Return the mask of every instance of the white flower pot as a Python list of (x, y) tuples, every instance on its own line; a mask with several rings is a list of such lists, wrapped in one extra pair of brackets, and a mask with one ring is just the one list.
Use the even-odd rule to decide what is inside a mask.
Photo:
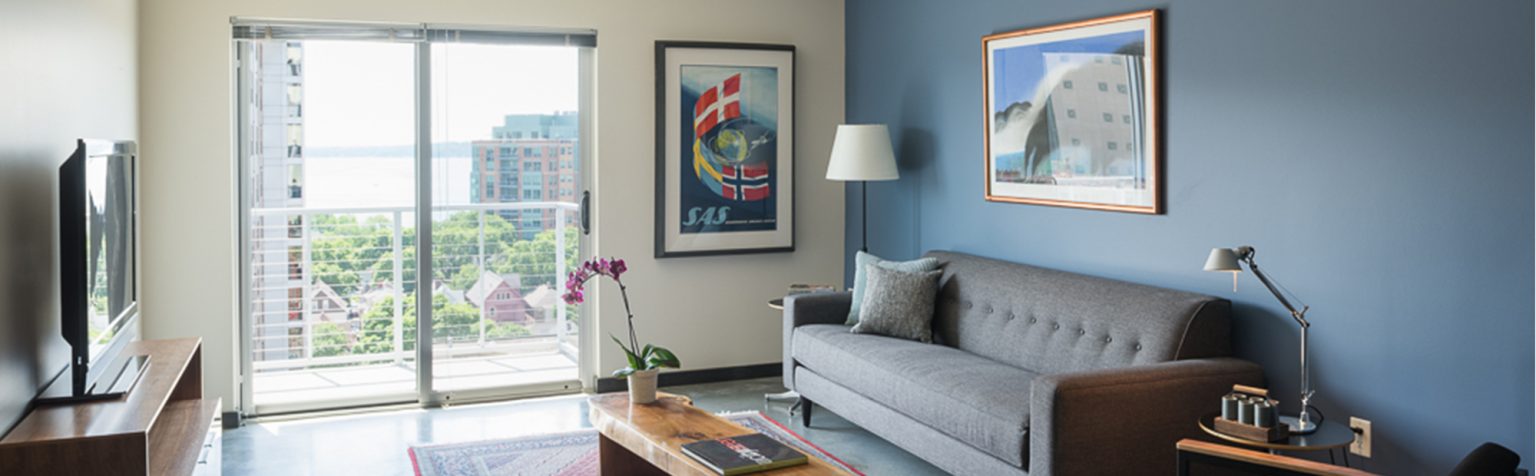
[(640, 404), (646, 404), (656, 402), (657, 376), (660, 369), (652, 369), (650, 370), (636, 371), (628, 377), (628, 389), (631, 403)]

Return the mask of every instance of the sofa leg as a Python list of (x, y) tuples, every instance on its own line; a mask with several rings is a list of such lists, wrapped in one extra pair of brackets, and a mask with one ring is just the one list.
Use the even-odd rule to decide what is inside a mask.
[(814, 406), (813, 402), (809, 399), (802, 396), (800, 399), (798, 406), (800, 407), (802, 422), (803, 426), (810, 428), (812, 413)]

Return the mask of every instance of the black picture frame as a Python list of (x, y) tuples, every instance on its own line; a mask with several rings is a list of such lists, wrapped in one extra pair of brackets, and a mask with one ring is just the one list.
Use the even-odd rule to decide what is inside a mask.
[[(654, 257), (666, 258), (795, 252), (795, 177), (796, 173), (794, 155), (796, 66), (794, 45), (726, 42), (678, 41), (655, 41), (655, 94)], [(778, 235), (773, 242), (754, 246), (710, 246), (703, 248), (668, 246), (669, 213), (669, 163), (674, 157), (669, 154), (668, 140), (682, 134), (676, 121), (669, 121), (669, 107), (679, 104), (668, 101), (670, 90), (682, 86), (669, 83), (668, 60), (672, 49), (756, 52), (786, 53), (789, 74), (776, 76), (780, 82), (787, 80), (789, 113), (779, 112), (775, 139), (776, 155), (773, 171), (776, 185), (770, 192), (779, 205), (776, 209), (774, 234)], [(728, 62), (710, 61), (709, 66), (735, 66)], [(779, 194), (788, 193), (781, 201)], [(784, 141), (787, 130), (789, 141)]]

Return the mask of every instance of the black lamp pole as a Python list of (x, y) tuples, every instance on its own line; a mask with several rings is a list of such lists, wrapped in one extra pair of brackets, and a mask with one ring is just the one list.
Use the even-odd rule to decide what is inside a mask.
[(860, 251), (868, 253), (867, 234), (867, 181), (860, 180), (861, 190), (861, 238), (862, 242)]

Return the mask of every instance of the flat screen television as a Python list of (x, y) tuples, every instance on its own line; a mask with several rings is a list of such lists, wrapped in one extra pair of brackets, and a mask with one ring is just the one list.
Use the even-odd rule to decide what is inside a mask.
[(123, 346), (136, 337), (138, 310), (137, 256), (136, 149), (135, 142), (79, 139), (75, 150), (59, 169), (59, 213), (62, 334), (72, 353), (68, 370), (69, 392), (46, 392), (41, 402), (116, 398), (129, 390), (137, 378), (145, 360), (120, 355)]

